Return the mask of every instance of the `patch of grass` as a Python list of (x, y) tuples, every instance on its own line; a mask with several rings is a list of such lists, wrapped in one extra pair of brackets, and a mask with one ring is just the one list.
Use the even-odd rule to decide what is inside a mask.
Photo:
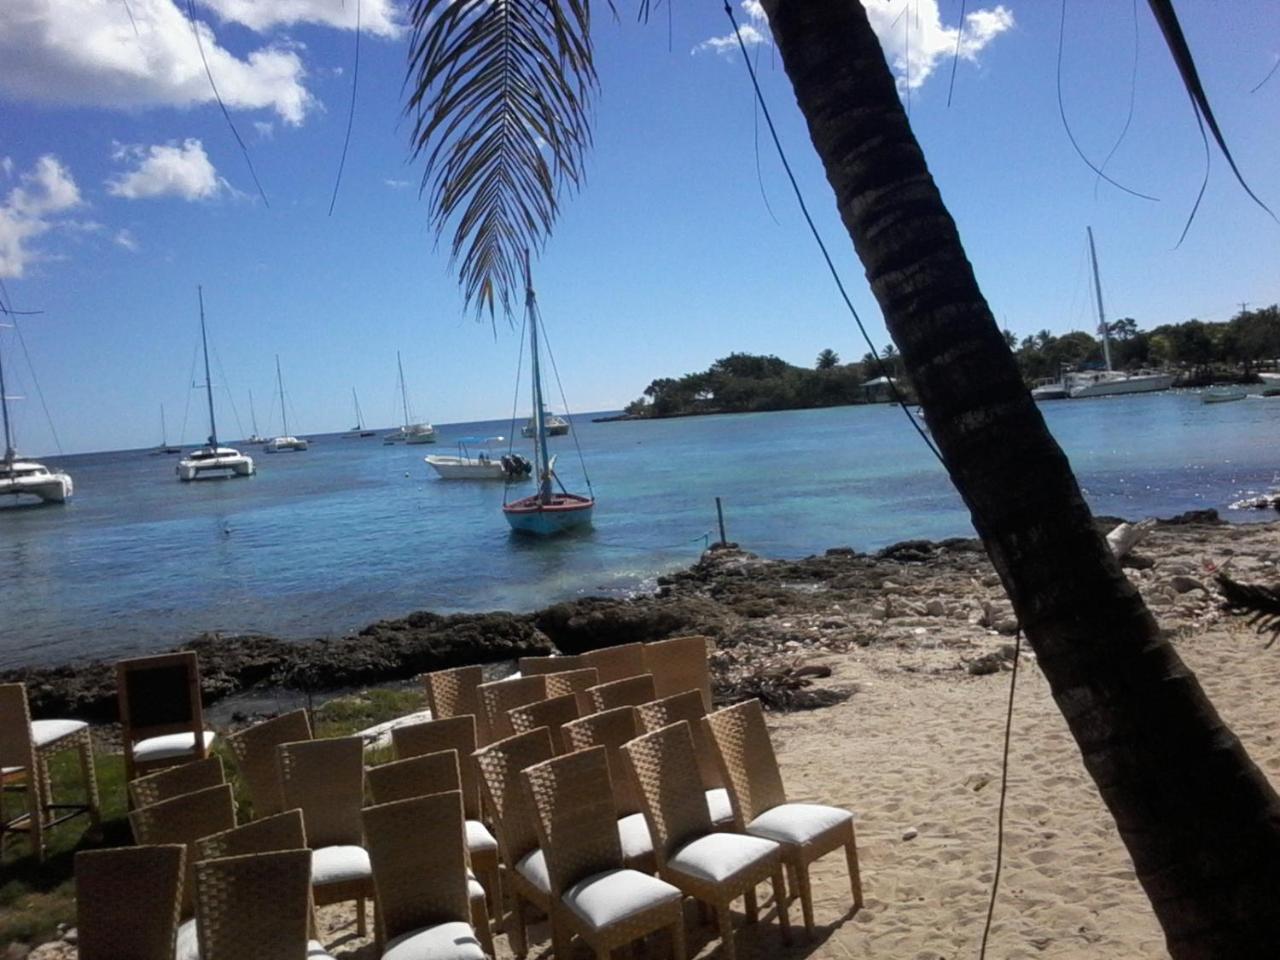
[(316, 737), (332, 737), (349, 735), (363, 729), (425, 709), (425, 698), (420, 686), (409, 688), (376, 688), (328, 701), (313, 711), (313, 729)]

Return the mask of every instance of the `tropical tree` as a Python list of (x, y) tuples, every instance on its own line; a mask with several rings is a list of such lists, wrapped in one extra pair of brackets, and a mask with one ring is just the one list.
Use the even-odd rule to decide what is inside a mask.
[(820, 352), (815, 363), (815, 368), (819, 370), (826, 370), (831, 369), (838, 365), (840, 361), (838, 354), (830, 348), (826, 348)]
[[(1183, 664), (1099, 534), (1069, 465), (1029, 396), (909, 125), (884, 54), (862, 6), (852, 0), (762, 0), (781, 60), (836, 198), (836, 204), (918, 397), (947, 470), (965, 502), (1091, 774), (1112, 814), (1176, 959), (1270, 957), (1280, 941), (1280, 798), (1212, 707), (1192, 672)], [(521, 254), (540, 243), (554, 222), (562, 183), (577, 184), (589, 135), (588, 102), (596, 82), (589, 35), (590, 0), (414, 0), (408, 111), (437, 230), (454, 224), (453, 246), (465, 295), (491, 310), (518, 292)], [(1198, 110), (1209, 112), (1170, 0), (1149, 0)], [(1204, 119), (1222, 145), (1211, 114)]]

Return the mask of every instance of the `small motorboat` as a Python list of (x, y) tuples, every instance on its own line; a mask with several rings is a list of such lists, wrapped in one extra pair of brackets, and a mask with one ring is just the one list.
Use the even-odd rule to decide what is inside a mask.
[(1206, 389), (1200, 393), (1202, 403), (1218, 403), (1231, 402), (1245, 399), (1248, 395), (1244, 389), (1231, 386), (1217, 386)]
[[(520, 454), (494, 455), (488, 445), (494, 442), (500, 442), (505, 439), (500, 436), (491, 438), (473, 437), (460, 438), (457, 442), (458, 452), (457, 456), (441, 455), (429, 455), (423, 459), (442, 479), (473, 480), (496, 480), (514, 482), (528, 479), (532, 474), (532, 463)], [(480, 449), (472, 450), (479, 445), (483, 445)]]
[[(567, 419), (544, 410), (543, 415), (546, 436), (550, 437), (568, 435), (571, 425)], [(528, 439), (537, 438), (537, 426), (535, 419), (531, 417), (521, 429), (521, 433), (524, 438)]]

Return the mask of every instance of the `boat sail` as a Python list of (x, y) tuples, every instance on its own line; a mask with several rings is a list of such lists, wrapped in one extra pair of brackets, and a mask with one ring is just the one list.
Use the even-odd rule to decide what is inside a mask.
[(45, 503), (63, 503), (72, 496), (74, 487), (71, 476), (62, 470), (51, 470), (42, 463), (19, 458), (13, 444), (13, 435), (9, 414), (8, 403), (11, 398), (6, 394), (3, 365), (3, 356), (0, 356), (0, 417), (3, 421), (4, 455), (0, 463), (0, 496), (33, 496)]
[(220, 446), (217, 438), (203, 301), (202, 288), (198, 287), (202, 344), (205, 373), (205, 386), (208, 406), (210, 434), (206, 445), (192, 452), (179, 461), (176, 468), (177, 477), (184, 482), (193, 481), (207, 474), (223, 476), (252, 476), (255, 471), (253, 459), (233, 448)]
[(251, 416), (252, 434), (246, 442), (253, 444), (265, 443), (266, 439), (259, 434), (256, 419), (256, 415), (253, 402), (252, 392), (250, 389), (249, 394), (249, 407)]
[(549, 457), (547, 447), (547, 412), (543, 401), (538, 340), (540, 317), (528, 265), (526, 261), (526, 323), (530, 332), (531, 372), (535, 429), (534, 472), (540, 486), (536, 494), (511, 502), (504, 502), (503, 511), (512, 530), (516, 533), (549, 536), (591, 525), (595, 502), (594, 496), (568, 493), (554, 471), (555, 457)]
[(371, 437), (376, 435), (376, 431), (363, 428), (363, 418), (357, 394), (353, 386), (352, 391), (353, 402), (356, 422), (354, 427), (348, 433), (344, 434), (344, 438), (364, 438)]
[(397, 350), (398, 382), (402, 400), (403, 424), (400, 429), (384, 436), (384, 444), (400, 442), (412, 444), (436, 443), (437, 435), (435, 428), (429, 423), (422, 422), (416, 423), (412, 422), (407, 401), (407, 392), (400, 352)]
[(275, 356), (277, 372), (278, 389), (281, 408), (283, 434), (272, 439), (265, 444), (264, 449), (267, 453), (286, 452), (302, 452), (308, 450), (308, 441), (290, 435), (287, 420), (287, 411), (280, 364), (279, 355)]
[(151, 451), (151, 455), (162, 455), (177, 454), (181, 452), (179, 447), (167, 445), (167, 433), (164, 408), (162, 403), (160, 410), (162, 440), (161, 444)]

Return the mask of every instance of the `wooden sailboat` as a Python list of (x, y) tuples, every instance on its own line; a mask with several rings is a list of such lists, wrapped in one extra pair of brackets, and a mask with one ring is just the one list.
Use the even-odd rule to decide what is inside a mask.
[(287, 420), (287, 411), (279, 355), (275, 356), (277, 372), (277, 378), (282, 420), (283, 434), (268, 441), (264, 446), (264, 450), (269, 453), (284, 452), (302, 452), (308, 450), (308, 441), (294, 437), (289, 432)]
[(535, 443), (535, 472), (540, 486), (536, 494), (503, 505), (503, 511), (513, 531), (522, 534), (549, 536), (589, 526), (592, 521), (595, 500), (593, 496), (569, 493), (554, 472), (555, 457), (549, 457), (547, 447), (547, 412), (543, 401), (538, 340), (540, 318), (531, 279), (526, 264), (526, 322), (530, 332), (531, 370)]

